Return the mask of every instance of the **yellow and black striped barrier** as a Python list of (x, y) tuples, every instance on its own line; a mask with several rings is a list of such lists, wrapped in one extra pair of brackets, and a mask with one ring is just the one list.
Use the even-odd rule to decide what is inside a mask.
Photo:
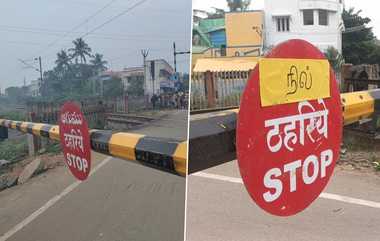
[[(367, 118), (371, 118), (376, 111), (380, 111), (380, 89), (373, 89), (373, 90), (345, 93), (341, 93), (341, 99), (342, 109), (343, 113), (344, 125), (348, 125), (359, 121)], [(225, 108), (224, 110), (216, 111), (214, 109), (207, 111), (207, 109), (203, 110), (195, 111), (192, 119), (195, 120), (195, 119), (219, 116), (235, 115), (238, 114), (239, 110), (238, 108)]]
[[(183, 176), (186, 176), (187, 158), (187, 150), (188, 142), (169, 139), (152, 137), (131, 133), (113, 133), (109, 131), (90, 130), (91, 138), (91, 146), (94, 151), (132, 161), (168, 172)], [(192, 115), (190, 121), (189, 154), (191, 158), (189, 162), (188, 171), (189, 174), (236, 159), (235, 136), (236, 121), (239, 109), (232, 109), (221, 111)], [(372, 118), (376, 119), (380, 112), (380, 89), (364, 91), (341, 94), (341, 101), (343, 113), (344, 125), (352, 124), (368, 118)], [(6, 120), (0, 118), (0, 127), (11, 128), (27, 133), (48, 138), (59, 141), (59, 127), (54, 125)]]
[(341, 94), (341, 100), (343, 111), (344, 125), (349, 125), (364, 119), (368, 118), (372, 118), (380, 109), (380, 89), (373, 89), (375, 90), (361, 91), (357, 92), (345, 93)]
[[(110, 131), (94, 130), (90, 130), (91, 142), (91, 147), (94, 151), (128, 160), (137, 162), (150, 167), (182, 176), (186, 176), (187, 158), (187, 141), (180, 141), (172, 139), (152, 137), (133, 133), (127, 133), (123, 132), (117, 133), (113, 133)], [(55, 125), (17, 121), (8, 120), (4, 119), (0, 119), (0, 127), (10, 128), (34, 135), (48, 138), (53, 140), (60, 141), (59, 130), (59, 126)]]

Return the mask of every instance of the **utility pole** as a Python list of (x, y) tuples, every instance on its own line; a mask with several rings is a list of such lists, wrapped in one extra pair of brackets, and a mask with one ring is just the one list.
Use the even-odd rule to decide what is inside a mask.
[(174, 69), (176, 74), (177, 72), (177, 62), (176, 57), (177, 55), (186, 54), (190, 54), (190, 51), (184, 51), (180, 52), (182, 51), (178, 52), (176, 50), (176, 46), (175, 42), (173, 42), (173, 46), (174, 62)]
[(43, 76), (42, 67), (42, 63), (41, 56), (38, 58), (39, 62), (39, 67), (40, 73), (41, 83), (43, 80)]
[(43, 82), (43, 78), (42, 63), (41, 56), (40, 56), (37, 58), (34, 59), (39, 61), (39, 67), (41, 86), (43, 91), (39, 90), (41, 91), (41, 95), (42, 95), (42, 91), (45, 95), (45, 91), (46, 87)]
[(174, 41), (173, 44), (173, 48), (174, 58), (174, 62), (175, 74), (177, 72), (176, 63), (177, 65), (176, 58), (176, 45)]
[(150, 70), (152, 81), (152, 91), (153, 95), (154, 95), (156, 91), (155, 90), (155, 61), (153, 60), (151, 61), (150, 62)]
[(146, 59), (149, 53), (149, 50), (141, 50), (141, 53), (143, 57), (144, 74), (144, 94), (146, 94), (147, 87), (146, 82)]
[[(37, 68), (34, 66), (28, 63), (24, 60), (20, 59), (18, 59), (21, 63), (25, 65), (26, 68), (31, 68), (40, 73), (41, 87), (45, 87), (42, 85), (43, 81), (43, 76), (42, 63), (41, 56), (37, 58), (34, 58), (35, 62), (37, 59), (39, 62), (39, 68)], [(41, 90), (40, 91), (41, 93)]]

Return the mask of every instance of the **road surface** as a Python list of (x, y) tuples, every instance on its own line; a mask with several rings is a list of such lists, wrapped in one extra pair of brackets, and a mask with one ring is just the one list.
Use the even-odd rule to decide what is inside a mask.
[(296, 241), (300, 240), (315, 241), (356, 241), (360, 240), (373, 241), (380, 241), (380, 177), (370, 172), (352, 171), (338, 167), (322, 197), (318, 198), (310, 207), (300, 214), (292, 217), (285, 218), (270, 216), (252, 202), (241, 181), (236, 161), (190, 175), (188, 182), (187, 215), (187, 241)]
[[(77, 182), (65, 166), (58, 167), (32, 179), (25, 184), (13, 187), (0, 193), (0, 241), (98, 241), (142, 241), (151, 240), (174, 241), (183, 240), (184, 232), (185, 178), (158, 171), (123, 160), (111, 158), (100, 154), (93, 153), (93, 167), (90, 178), (84, 182)], [(187, 127), (187, 111), (171, 111), (165, 120), (155, 122), (154, 126), (141, 129), (135, 132), (156, 136), (186, 139)]]

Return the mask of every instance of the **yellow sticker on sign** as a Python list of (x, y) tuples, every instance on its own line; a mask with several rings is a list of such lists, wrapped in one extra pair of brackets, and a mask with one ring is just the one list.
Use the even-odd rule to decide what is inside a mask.
[(295, 59), (273, 58), (264, 58), (259, 61), (260, 84), (260, 88), (261, 104), (263, 107), (297, 102), (330, 97), (330, 66), (328, 60), (320, 59)]

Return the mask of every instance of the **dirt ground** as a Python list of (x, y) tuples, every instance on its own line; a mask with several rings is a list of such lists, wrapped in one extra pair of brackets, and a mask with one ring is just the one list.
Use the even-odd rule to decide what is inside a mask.
[(31, 157), (21, 161), (7, 165), (1, 166), (0, 185), (0, 191), (18, 184), (18, 178), (23, 171), (26, 166), (30, 163), (37, 158), (41, 160), (39, 167), (35, 171), (33, 175), (34, 176), (41, 174), (47, 171), (56, 167), (65, 165), (64, 162), (64, 158), (62, 154), (44, 154), (37, 157)]
[(343, 147), (341, 153), (340, 157), (337, 163), (337, 166), (344, 169), (349, 170), (354, 170), (367, 172), (371, 172), (375, 173), (380, 176), (380, 151), (370, 151), (352, 150), (348, 150)]

